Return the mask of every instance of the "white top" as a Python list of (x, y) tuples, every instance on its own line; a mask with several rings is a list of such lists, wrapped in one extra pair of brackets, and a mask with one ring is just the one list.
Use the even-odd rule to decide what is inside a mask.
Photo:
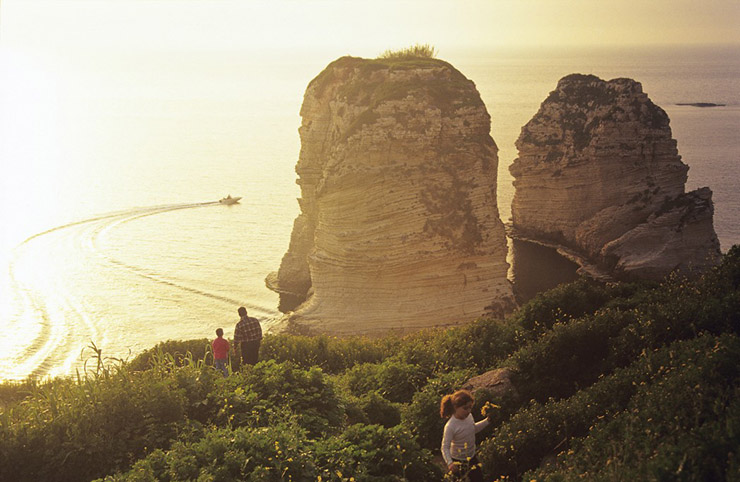
[(475, 456), (475, 434), (489, 425), (489, 421), (487, 418), (476, 423), (470, 413), (467, 418), (461, 420), (454, 416), (450, 417), (444, 428), (441, 450), (444, 460), (448, 466), (453, 462), (453, 458), (459, 460), (464, 461)]

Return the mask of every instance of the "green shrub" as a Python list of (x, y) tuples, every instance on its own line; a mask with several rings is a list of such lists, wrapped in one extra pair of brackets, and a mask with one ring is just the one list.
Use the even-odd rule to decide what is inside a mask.
[(188, 418), (202, 423), (206, 423), (210, 421), (213, 415), (212, 407), (207, 406), (208, 397), (215, 389), (216, 385), (222, 378), (221, 374), (207, 365), (200, 364), (199, 366), (193, 364), (180, 367), (169, 372), (160, 374), (164, 378), (171, 378), (177, 389), (182, 391), (186, 399), (186, 414)]
[(510, 322), (494, 319), (481, 318), (468, 325), (440, 330), (429, 329), (405, 337), (396, 355), (399, 360), (419, 366), (428, 374), (441, 373), (463, 368), (472, 368), (482, 372), (495, 367), (519, 346), (516, 339), (517, 327)]
[(170, 340), (159, 343), (152, 348), (144, 351), (133, 359), (127, 362), (129, 369), (137, 371), (141, 371), (149, 369), (158, 364), (164, 362), (173, 362), (177, 366), (181, 366), (192, 362), (205, 361), (212, 363), (212, 359), (207, 361), (207, 355), (211, 354), (210, 341), (206, 339), (184, 341), (180, 340)]
[(574, 445), (574, 450), (561, 454), (559, 466), (538, 471), (531, 477), (567, 480), (612, 478), (616, 474), (625, 479), (662, 480), (729, 480), (736, 469), (737, 450), (740, 445), (740, 367), (736, 364), (740, 356), (740, 340), (732, 334), (719, 337), (704, 336), (697, 339), (678, 343), (649, 356), (642, 362), (652, 368), (650, 375), (635, 387), (634, 394), (624, 410), (611, 417), (596, 421), (586, 437)]
[(375, 425), (353, 425), (339, 435), (313, 442), (294, 418), (281, 416), (274, 418), (267, 427), (242, 427), (235, 429), (220, 429), (212, 431), (196, 442), (178, 442), (168, 451), (157, 450), (135, 464), (130, 471), (103, 479), (109, 482), (156, 480), (217, 480), (226, 482), (248, 480), (275, 481), (284, 480), (305, 481), (332, 480), (383, 481), (428, 481), (441, 480), (441, 470), (433, 463), (429, 452), (421, 449), (401, 427), (389, 429)]
[(600, 283), (585, 278), (581, 278), (575, 281), (561, 285), (538, 295), (523, 305), (512, 317), (511, 321), (527, 332), (527, 338), (535, 338), (555, 325), (588, 314), (592, 314), (612, 298), (607, 287)]
[[(693, 338), (702, 333), (737, 333), (740, 328), (740, 294), (733, 280), (740, 264), (740, 250), (733, 249), (720, 266), (697, 279), (692, 280), (673, 275), (657, 286), (647, 285), (646, 289), (637, 292), (634, 284), (625, 289), (614, 286), (609, 288), (609, 292), (628, 296), (622, 299), (615, 298), (603, 304), (611, 306), (575, 319), (566, 317), (566, 321), (555, 323), (513, 354), (505, 364), (515, 367), (518, 374), (515, 382), (525, 400), (532, 398), (542, 402), (550, 397), (567, 397), (576, 390), (592, 383), (601, 375), (609, 374), (616, 368), (627, 365), (644, 351), (662, 347), (674, 341)], [(578, 283), (555, 289), (555, 294), (571, 293)], [(551, 291), (539, 297), (542, 300), (550, 300)], [(545, 325), (556, 320), (548, 317)], [(565, 298), (585, 299), (569, 295)]]
[(648, 340), (654, 346), (659, 346), (675, 340), (694, 337), (702, 332), (719, 333), (730, 332), (737, 333), (740, 326), (740, 293), (735, 285), (722, 279), (718, 274), (731, 270), (733, 258), (728, 257), (721, 266), (698, 279), (691, 280), (675, 275), (671, 276), (636, 308), (641, 314), (644, 321), (638, 328), (638, 335)]
[[(581, 460), (578, 470), (586, 478), (593, 478), (592, 468), (603, 466), (612, 455), (615, 439), (624, 442), (632, 439), (614, 435), (609, 421), (628, 417), (627, 427), (638, 431), (646, 429), (655, 430), (653, 426), (658, 419), (673, 423), (718, 407), (717, 402), (724, 404), (737, 389), (740, 370), (735, 362), (740, 356), (740, 340), (732, 334), (720, 338), (706, 336), (693, 340), (679, 342), (654, 352), (646, 352), (628, 368), (621, 369), (567, 399), (551, 400), (544, 404), (533, 402), (496, 428), (492, 437), (481, 444), (480, 451), (481, 459), (492, 475), (521, 477), (523, 472), (537, 468), (547, 456), (558, 453), (575, 455), (573, 461)], [(592, 445), (584, 453), (579, 439), (587, 436), (587, 440), (594, 436), (594, 427), (608, 427), (593, 445), (602, 444), (601, 452), (595, 452)], [(710, 439), (715, 443), (726, 446), (736, 440), (714, 433)], [(697, 391), (707, 391), (704, 400), (709, 404), (702, 410)], [(554, 470), (554, 481), (569, 470)], [(636, 424), (632, 418), (642, 412), (641, 424)], [(638, 407), (646, 404), (647, 398), (652, 406), (650, 411)], [(672, 383), (665, 382), (668, 374), (677, 377)], [(648, 445), (655, 441), (649, 437), (645, 441)], [(539, 481), (542, 473), (531, 476)], [(632, 480), (642, 479), (637, 471), (635, 476)], [(724, 391), (724, 395), (717, 394), (717, 390)], [(664, 411), (660, 416), (654, 411)]]
[(610, 309), (564, 323), (556, 323), (551, 330), (544, 332), (539, 339), (530, 343), (514, 353), (507, 363), (515, 369), (514, 382), (524, 400), (535, 399), (541, 402), (551, 397), (559, 398), (571, 395), (578, 389), (589, 385), (598, 379), (600, 375), (610, 372), (614, 367), (609, 356), (611, 348), (610, 339), (618, 335), (626, 326), (635, 323), (636, 316), (634, 312), (623, 312)]
[(0, 382), (0, 408), (5, 408), (13, 405), (22, 400), (35, 391), (39, 382), (34, 379), (27, 379), (22, 381), (6, 381)]
[(398, 404), (389, 401), (376, 391), (363, 394), (358, 400), (358, 406), (364, 415), (365, 424), (374, 424), (381, 425), (387, 428), (395, 426), (401, 423), (401, 412)]
[(294, 413), (303, 427), (313, 436), (331, 431), (339, 427), (344, 419), (343, 405), (334, 387), (322, 370), (316, 367), (304, 370), (289, 362), (278, 363), (269, 359), (222, 380), (209, 396), (208, 406), (219, 409), (215, 419), (218, 424), (229, 424), (236, 427), (246, 425), (263, 425), (270, 412), (278, 408), (287, 409)]
[(309, 368), (316, 366), (328, 373), (338, 373), (361, 363), (375, 363), (380, 362), (393, 354), (400, 343), (397, 339), (389, 338), (370, 338), (357, 336), (353, 337), (342, 338), (320, 335), (310, 337), (297, 335), (280, 334), (264, 336), (259, 355), (261, 359), (273, 359), (279, 362), (289, 361), (300, 367)]
[(178, 387), (173, 378), (162, 377), (160, 372), (150, 371), (137, 374), (123, 370), (113, 374), (108, 374), (103, 378), (82, 379), (76, 382), (70, 379), (58, 379), (42, 384), (20, 404), (0, 417), (0, 480), (44, 480), (48, 481), (87, 480), (127, 466), (151, 448), (168, 446), (177, 434), (178, 428), (184, 421), (188, 403), (184, 390)]
[(382, 482), (389, 481), (416, 481), (431, 482), (442, 478), (441, 470), (433, 463), (431, 455), (428, 451), (421, 449), (412, 436), (401, 425), (388, 429), (378, 425), (352, 425), (340, 436), (318, 441), (315, 448), (317, 463), (322, 469), (320, 474), (323, 480), (349, 480)]
[(409, 403), (414, 393), (425, 383), (426, 375), (418, 366), (393, 360), (387, 360), (381, 363), (373, 364), (368, 363), (357, 365), (346, 371), (341, 378), (342, 381), (354, 395), (359, 396), (365, 393), (377, 391), (392, 402)]
[(136, 463), (130, 471), (103, 479), (109, 482), (169, 480), (216, 480), (224, 482), (250, 480), (273, 481), (285, 480), (302, 481), (317, 481), (317, 470), (306, 446), (307, 433), (294, 421), (275, 420), (271, 427), (220, 429), (209, 432), (203, 439), (190, 443), (177, 443), (167, 452), (158, 450)]

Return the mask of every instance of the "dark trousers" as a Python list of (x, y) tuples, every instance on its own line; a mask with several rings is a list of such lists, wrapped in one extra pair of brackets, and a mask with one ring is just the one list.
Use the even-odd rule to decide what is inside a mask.
[(478, 460), (476, 455), (469, 460), (461, 461), (454, 459), (452, 460), (458, 465), (455, 479), (453, 480), (463, 481), (467, 480), (471, 482), (483, 482), (483, 475), (480, 462)]
[(254, 340), (250, 341), (242, 342), (240, 344), (241, 361), (241, 365), (253, 365), (257, 363), (258, 359), (259, 351), (261, 340)]

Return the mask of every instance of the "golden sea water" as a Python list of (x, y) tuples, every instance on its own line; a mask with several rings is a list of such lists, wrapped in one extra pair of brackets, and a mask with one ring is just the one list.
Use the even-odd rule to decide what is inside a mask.
[[(277, 317), (277, 296), (264, 286), (264, 276), (277, 268), (288, 245), (299, 194), (294, 169), (300, 147), (298, 135), (300, 105), (307, 83), (333, 59), (310, 54), (295, 58), (243, 56), (236, 52), (220, 54), (162, 54), (126, 60), (125, 67), (107, 59), (97, 64), (29, 66), (16, 58), (15, 68), (44, 72), (35, 83), (19, 85), (11, 98), (4, 96), (0, 127), (2, 170), (0, 259), (4, 267), (0, 283), (0, 379), (69, 374), (82, 367), (92, 342), (108, 357), (126, 358), (167, 339), (211, 338), (219, 326), (231, 337), (238, 307), (244, 305), (269, 328)], [(462, 52), (441, 55), (475, 83), (492, 117), (492, 135), (499, 148), (499, 207), (502, 219), (508, 220), (513, 192), (508, 166), (516, 156), (514, 140), (561, 77), (574, 72), (595, 74), (603, 78), (630, 77), (640, 81), (651, 99), (667, 111), (680, 153), (690, 168), (687, 189), (708, 185), (714, 191), (715, 227), (724, 251), (740, 241), (738, 176), (740, 149), (740, 52), (735, 48), (538, 53)], [(244, 197), (239, 204), (227, 207), (214, 201), (228, 194)], [(724, 107), (702, 108), (676, 105), (695, 102), (723, 103)]]

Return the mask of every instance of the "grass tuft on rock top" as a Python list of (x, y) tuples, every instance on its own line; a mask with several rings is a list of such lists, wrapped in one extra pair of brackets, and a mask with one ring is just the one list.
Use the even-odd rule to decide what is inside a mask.
[(413, 46), (397, 50), (385, 50), (378, 58), (385, 59), (402, 59), (425, 58), (435, 58), (437, 53), (437, 49), (429, 44), (415, 44)]
[(97, 349), (89, 370), (74, 377), (0, 384), (0, 480), (28, 481), (251, 480), (355, 480), (360, 481), (443, 480), (443, 469), (436, 460), (444, 421), (437, 415), (441, 396), (460, 387), (469, 378), (492, 368), (511, 367), (518, 395), (496, 400), (491, 391), (479, 391), (474, 409), (476, 420), (486, 400), (500, 405), (493, 426), (479, 433), (479, 452), (487, 480), (734, 480), (740, 472), (740, 366), (740, 247), (735, 246), (725, 255), (722, 264), (695, 280), (672, 275), (660, 283), (600, 284), (583, 279), (543, 293), (504, 320), (482, 319), (463, 327), (424, 331), (403, 337), (382, 338), (270, 335), (264, 339), (261, 362), (225, 378), (212, 368), (207, 340), (166, 341), (128, 362), (107, 361)]

